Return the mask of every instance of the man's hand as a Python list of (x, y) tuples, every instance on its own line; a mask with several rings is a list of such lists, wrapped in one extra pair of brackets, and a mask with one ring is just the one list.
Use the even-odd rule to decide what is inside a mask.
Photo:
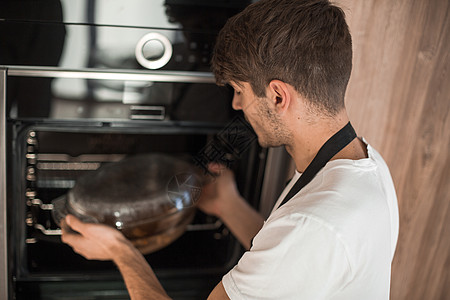
[(62, 241), (71, 246), (73, 250), (88, 259), (103, 260), (113, 260), (118, 267), (123, 277), (132, 300), (157, 299), (169, 299), (169, 298), (149, 265), (142, 255), (118, 230), (102, 224), (96, 224), (84, 223), (72, 215), (68, 215), (62, 223)]
[(222, 165), (213, 163), (209, 165), (209, 171), (217, 176), (208, 184), (203, 187), (201, 195), (197, 205), (200, 209), (206, 213), (211, 214), (221, 219), (245, 248), (250, 249), (251, 245), (251, 241), (263, 225), (264, 220), (240, 195), (235, 182), (232, 171)]
[(87, 259), (96, 260), (114, 260), (115, 256), (120, 252), (120, 249), (127, 245), (131, 245), (131, 243), (124, 237), (122, 233), (115, 229), (106, 225), (100, 224), (84, 223), (74, 216), (69, 214), (62, 222), (62, 241), (72, 247), (74, 251)]
[(208, 166), (209, 173), (213, 174), (209, 183), (203, 186), (200, 198), (197, 205), (203, 212), (221, 218), (223, 213), (226, 208), (225, 206), (230, 203), (231, 199), (240, 199), (241, 197), (237, 189), (232, 171), (222, 165), (215, 163), (210, 163)]

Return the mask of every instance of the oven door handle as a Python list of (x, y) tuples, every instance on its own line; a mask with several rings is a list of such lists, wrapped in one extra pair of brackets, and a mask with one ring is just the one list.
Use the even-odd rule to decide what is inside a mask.
[(46, 77), (69, 78), (91, 79), (106, 80), (142, 81), (161, 82), (199, 83), (216, 83), (213, 74), (209, 72), (199, 72), (187, 71), (183, 72), (179, 71), (154, 71), (112, 70), (97, 69), (91, 68), (72, 70), (74, 69), (66, 69), (51, 67), (9, 66), (5, 66), (8, 76), (31, 77)]

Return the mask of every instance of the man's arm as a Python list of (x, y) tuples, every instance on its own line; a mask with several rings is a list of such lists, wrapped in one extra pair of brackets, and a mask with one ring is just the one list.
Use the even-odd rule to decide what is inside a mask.
[(214, 289), (209, 296), (207, 300), (229, 300), (229, 298), (221, 281)]
[[(62, 240), (73, 248), (74, 251), (88, 259), (103, 260), (111, 260), (115, 262), (122, 275), (131, 299), (135, 300), (146, 299), (170, 299), (161, 285), (150, 266), (140, 252), (117, 230), (108, 226), (99, 224), (90, 224), (84, 223), (73, 216), (68, 215), (62, 229)], [(70, 231), (67, 225), (76, 232)]]
[(170, 299), (163, 288), (150, 266), (140, 252), (135, 247), (128, 245), (122, 249), (124, 250), (114, 260), (120, 271), (123, 277), (129, 293), (132, 299)]
[(251, 242), (255, 235), (259, 232), (263, 225), (264, 221), (260, 214), (253, 209), (242, 197), (228, 199), (226, 204), (223, 207), (219, 217), (226, 225), (247, 251), (251, 246)]
[(214, 215), (223, 221), (244, 247), (249, 250), (251, 246), (251, 241), (263, 226), (264, 220), (260, 214), (254, 209), (242, 198), (237, 189), (233, 174), (230, 170), (219, 164), (210, 164), (209, 169), (211, 173), (216, 175), (209, 184), (205, 185), (202, 189), (201, 196), (197, 204), (200, 209), (206, 213)]
[[(62, 240), (74, 249), (74, 251), (88, 259), (103, 260), (113, 260), (121, 272), (131, 299), (135, 300), (148, 299), (170, 299), (154, 273), (152, 269), (140, 252), (116, 229), (100, 224), (90, 224), (82, 222), (74, 216), (68, 215), (62, 225)], [(221, 282), (220, 282), (212, 292), (208, 298), (210, 300), (224, 300), (229, 299)], [(70, 229), (77, 231), (78, 233), (74, 232)]]

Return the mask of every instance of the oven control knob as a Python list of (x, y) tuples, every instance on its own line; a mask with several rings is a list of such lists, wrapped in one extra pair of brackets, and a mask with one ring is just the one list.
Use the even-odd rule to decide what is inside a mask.
[(143, 47), (142, 49), (143, 55), (146, 59), (152, 61), (160, 59), (163, 57), (165, 49), (163, 44), (158, 40), (151, 40), (147, 42), (146, 42)]
[(140, 39), (136, 46), (135, 52), (136, 58), (139, 64), (146, 68), (151, 69), (158, 69), (162, 67), (167, 64), (170, 60), (172, 56), (173, 51), (171, 42), (164, 35), (157, 33), (154, 32), (147, 34)]

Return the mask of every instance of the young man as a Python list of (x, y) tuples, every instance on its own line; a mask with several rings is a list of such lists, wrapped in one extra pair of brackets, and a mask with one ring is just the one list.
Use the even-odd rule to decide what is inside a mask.
[[(222, 219), (239, 240), (248, 250), (236, 265), (211, 292), (210, 299), (389, 299), (391, 265), (398, 234), (398, 209), (394, 187), (387, 167), (380, 155), (362, 140), (357, 138), (349, 122), (344, 103), (345, 90), (350, 76), (352, 59), (351, 38), (342, 11), (325, 0), (262, 0), (253, 4), (229, 21), (218, 37), (213, 62), (213, 68), (218, 84), (229, 84), (234, 88), (233, 109), (242, 110), (257, 134), (259, 143), (264, 147), (285, 146), (295, 163), (296, 173), (277, 202), (270, 216), (266, 221), (243, 200), (238, 192), (231, 172), (216, 165), (211, 165), (211, 172), (218, 173), (217, 180), (204, 188), (198, 205), (204, 211)], [(102, 225), (84, 224), (72, 216), (67, 216), (66, 223), (81, 235), (63, 231), (63, 240), (88, 259), (112, 259), (121, 271), (132, 299), (163, 299), (167, 296), (151, 269), (136, 249), (117, 231)]]

